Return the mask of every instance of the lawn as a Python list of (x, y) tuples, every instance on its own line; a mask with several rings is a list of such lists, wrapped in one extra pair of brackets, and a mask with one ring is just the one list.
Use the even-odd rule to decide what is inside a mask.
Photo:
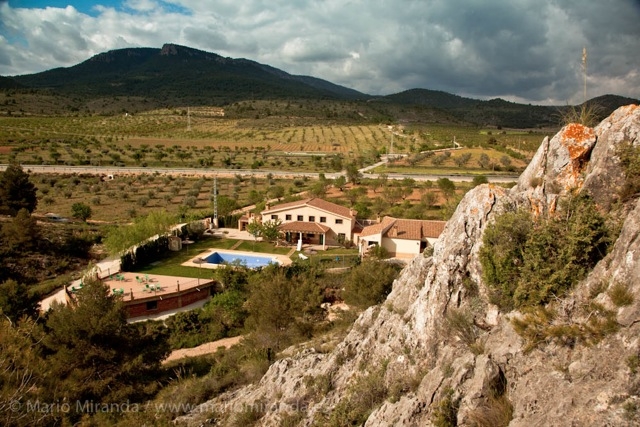
[(188, 267), (180, 265), (197, 255), (211, 248), (228, 249), (238, 242), (238, 240), (213, 237), (206, 237), (194, 244), (184, 245), (182, 250), (177, 252), (171, 252), (167, 257), (156, 262), (152, 265), (148, 265), (140, 268), (134, 271), (135, 272), (173, 276), (177, 276), (197, 278), (209, 278), (213, 275), (212, 270), (192, 267)]
[(176, 252), (171, 252), (167, 257), (156, 262), (152, 265), (148, 265), (135, 270), (134, 272), (172, 276), (176, 276), (198, 278), (211, 278), (214, 270), (194, 267), (188, 267), (180, 265), (195, 256), (212, 248), (229, 249), (239, 242), (242, 242), (233, 250), (262, 253), (268, 253), (286, 255), (290, 250), (290, 248), (284, 247), (274, 247), (272, 243), (264, 242), (242, 241), (234, 239), (230, 239), (214, 237), (206, 237), (195, 243), (183, 246), (183, 250)]
[[(359, 258), (358, 249), (335, 248), (324, 251), (317, 251), (317, 253), (311, 255), (304, 253), (302, 254), (309, 258), (308, 262), (315, 264), (321, 264), (327, 268), (350, 267), (354, 265)], [(296, 252), (291, 257), (291, 259), (300, 261), (299, 254), (303, 252)]]
[(285, 255), (292, 249), (287, 247), (274, 247), (272, 243), (259, 241), (258, 242), (250, 241), (244, 241), (234, 250), (243, 251), (255, 252), (264, 253), (269, 253), (276, 254)]

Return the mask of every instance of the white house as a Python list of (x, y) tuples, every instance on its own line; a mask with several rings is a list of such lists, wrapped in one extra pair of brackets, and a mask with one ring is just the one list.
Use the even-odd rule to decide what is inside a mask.
[(399, 258), (410, 258), (422, 253), (427, 246), (433, 245), (442, 232), (447, 221), (400, 219), (387, 216), (379, 223), (365, 227), (360, 234), (359, 241), (359, 248), (361, 256), (367, 253), (370, 247), (377, 245), (385, 248), (391, 256)]
[(278, 228), (284, 234), (287, 241), (294, 243), (301, 239), (304, 243), (320, 245), (324, 248), (328, 245), (338, 245), (343, 243), (347, 240), (353, 241), (356, 227), (356, 210), (317, 198), (310, 198), (298, 201), (280, 204), (272, 207), (268, 206), (265, 210), (261, 212), (262, 222), (279, 220), (283, 223)]

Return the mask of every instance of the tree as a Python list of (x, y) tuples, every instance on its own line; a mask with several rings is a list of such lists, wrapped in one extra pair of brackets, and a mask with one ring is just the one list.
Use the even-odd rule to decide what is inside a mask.
[(164, 211), (155, 210), (144, 216), (135, 218), (134, 224), (125, 226), (112, 227), (108, 231), (106, 236), (103, 240), (103, 242), (111, 254), (116, 255), (135, 245), (140, 243), (156, 235), (162, 235), (168, 232), (169, 230), (176, 222), (175, 216)]
[[(141, 402), (157, 390), (157, 377), (160, 371), (160, 363), (170, 352), (166, 327), (153, 324), (129, 324), (119, 296), (113, 295), (108, 287), (98, 281), (89, 281), (76, 295), (77, 303), (68, 305), (54, 304), (46, 323), (48, 332), (43, 343), (48, 354), (49, 383), (43, 392), (46, 402), (99, 402), (103, 404), (120, 404), (127, 401)], [(82, 415), (82, 408), (72, 404), (69, 412), (59, 416), (69, 417), (62, 425), (77, 423)]]
[(451, 196), (455, 193), (455, 185), (450, 179), (446, 178), (441, 178), (437, 180), (437, 185), (439, 188), (447, 198)]
[(489, 157), (486, 153), (482, 153), (484, 154), (481, 154), (479, 159), (478, 160), (478, 164), (482, 169), (486, 169), (490, 167), (491, 163), (491, 159)]
[(484, 175), (477, 175), (476, 177), (475, 175), (472, 181), (472, 184), (474, 187), (479, 185), (488, 183), (488, 180), (486, 176)]
[(350, 305), (354, 305), (363, 308), (382, 303), (385, 299), (391, 290), (393, 282), (398, 275), (399, 269), (396, 265), (377, 260), (365, 260), (364, 262), (350, 271), (345, 279), (343, 296), (346, 303)]
[(29, 408), (24, 402), (37, 402), (43, 390), (44, 375), (47, 371), (41, 352), (42, 330), (33, 320), (28, 320), (18, 325), (13, 324), (3, 316), (0, 319), (0, 393), (0, 425), (9, 426), (54, 425), (53, 418), (53, 411), (42, 412)]
[(256, 190), (257, 189), (251, 189), (248, 195), (248, 198), (249, 204), (255, 205), (264, 200), (264, 195), (263, 193)]
[(343, 175), (339, 175), (334, 181), (334, 183), (335, 187), (339, 188), (340, 191), (343, 191), (343, 187), (344, 187), (346, 183), (346, 179)]
[(358, 169), (357, 165), (354, 163), (349, 163), (346, 167), (346, 171), (347, 179), (350, 183), (357, 184), (358, 184), (362, 176), (361, 172)]
[(254, 244), (256, 240), (257, 241), (258, 237), (260, 237), (262, 233), (262, 227), (260, 223), (255, 220), (251, 221), (247, 224), (246, 231), (254, 237)]
[(262, 223), (261, 228), (261, 234), (263, 238), (269, 242), (273, 242), (277, 240), (280, 233), (278, 228), (282, 222), (279, 218), (275, 220), (269, 220)]
[(377, 196), (372, 201), (371, 210), (377, 215), (375, 216), (380, 216), (385, 210), (389, 208), (389, 204), (386, 200), (381, 197)]
[(298, 335), (305, 330), (304, 324), (314, 320), (321, 311), (320, 305), (323, 298), (322, 288), (317, 281), (316, 271), (311, 268), (295, 267), (282, 268), (270, 266), (263, 269), (260, 274), (251, 276), (249, 285), (250, 289), (250, 295), (245, 306), (249, 314), (246, 323), (252, 331), (258, 346), (265, 348), (271, 348), (277, 351), (290, 343), (293, 336)]
[(24, 208), (30, 213), (34, 211), (37, 205), (36, 187), (29, 180), (29, 175), (25, 173), (19, 164), (11, 163), (4, 172), (0, 173), (0, 214), (16, 215), (20, 209)]
[(316, 181), (311, 187), (309, 191), (309, 193), (315, 197), (322, 197), (326, 195), (326, 185), (327, 187), (326, 181)]
[(238, 204), (236, 199), (223, 195), (218, 195), (217, 199), (218, 215), (220, 217), (224, 217), (229, 215), (238, 208)]
[(269, 189), (269, 193), (270, 197), (280, 200), (285, 194), (285, 188), (279, 185), (275, 185)]
[(39, 239), (40, 231), (36, 219), (31, 216), (27, 209), (22, 208), (12, 220), (11, 222), (3, 223), (0, 234), (5, 247), (10, 252), (23, 252), (31, 250), (35, 248)]
[(429, 209), (435, 206), (437, 201), (437, 196), (432, 191), (428, 191), (421, 195), (421, 203), (428, 209)]
[(84, 203), (80, 202), (75, 202), (71, 208), (73, 217), (81, 220), (85, 222), (89, 218), (90, 218), (92, 214), (92, 210), (90, 206)]
[(38, 312), (38, 300), (37, 296), (29, 296), (28, 289), (26, 285), (10, 279), (0, 284), (0, 313), (9, 318), (14, 324), (24, 316), (34, 317), (35, 318)]

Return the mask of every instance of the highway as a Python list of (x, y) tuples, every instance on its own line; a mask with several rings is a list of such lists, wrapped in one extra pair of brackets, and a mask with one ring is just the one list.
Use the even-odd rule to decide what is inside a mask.
[[(89, 166), (32, 165), (22, 164), (23, 170), (33, 173), (66, 174), (86, 174), (117, 177), (118, 175), (149, 174), (171, 175), (175, 176), (232, 177), (236, 175), (247, 177), (254, 176), (258, 178), (266, 178), (270, 173), (274, 178), (291, 179), (309, 177), (307, 178), (318, 179), (319, 173), (315, 172), (302, 172), (267, 170), (237, 169), (186, 168), (159, 168), (137, 167)], [(460, 175), (452, 174), (444, 175), (422, 174), (407, 174), (387, 173), (388, 179), (400, 180), (410, 178), (419, 181), (435, 181), (441, 178), (447, 178), (454, 182), (471, 182), (475, 175)], [(485, 175), (490, 183), (506, 183), (518, 181), (518, 175)], [(380, 174), (366, 172), (367, 168), (362, 168), (362, 178), (378, 178)], [(325, 173), (326, 178), (333, 179), (346, 174), (343, 172), (336, 173)], [(8, 165), (1, 164), (0, 171), (4, 171)]]

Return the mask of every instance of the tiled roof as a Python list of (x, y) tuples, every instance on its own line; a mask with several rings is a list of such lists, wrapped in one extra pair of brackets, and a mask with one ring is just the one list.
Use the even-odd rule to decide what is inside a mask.
[(311, 198), (307, 203), (307, 205), (315, 207), (344, 217), (351, 218), (356, 215), (352, 215), (352, 211), (350, 208), (346, 207), (330, 202), (317, 198)]
[(317, 234), (326, 233), (330, 231), (330, 227), (325, 226), (318, 223), (312, 222), (292, 221), (294, 222), (290, 222), (282, 224), (278, 227), (279, 230), (285, 232), (292, 232), (313, 233)]
[(366, 236), (380, 234), (396, 220), (391, 217), (384, 217), (382, 222), (364, 227), (359, 237), (364, 237)]
[(354, 218), (355, 214), (352, 215), (351, 209), (319, 198), (310, 198), (302, 200), (280, 204), (269, 208), (261, 212), (262, 215), (268, 215), (272, 213), (304, 206), (309, 206), (335, 214), (349, 219)]
[(364, 228), (361, 237), (383, 233), (384, 237), (412, 240), (420, 240), (424, 238), (438, 238), (443, 231), (446, 221), (419, 220), (401, 219), (397, 219), (390, 217), (384, 217), (381, 223), (369, 226)]

